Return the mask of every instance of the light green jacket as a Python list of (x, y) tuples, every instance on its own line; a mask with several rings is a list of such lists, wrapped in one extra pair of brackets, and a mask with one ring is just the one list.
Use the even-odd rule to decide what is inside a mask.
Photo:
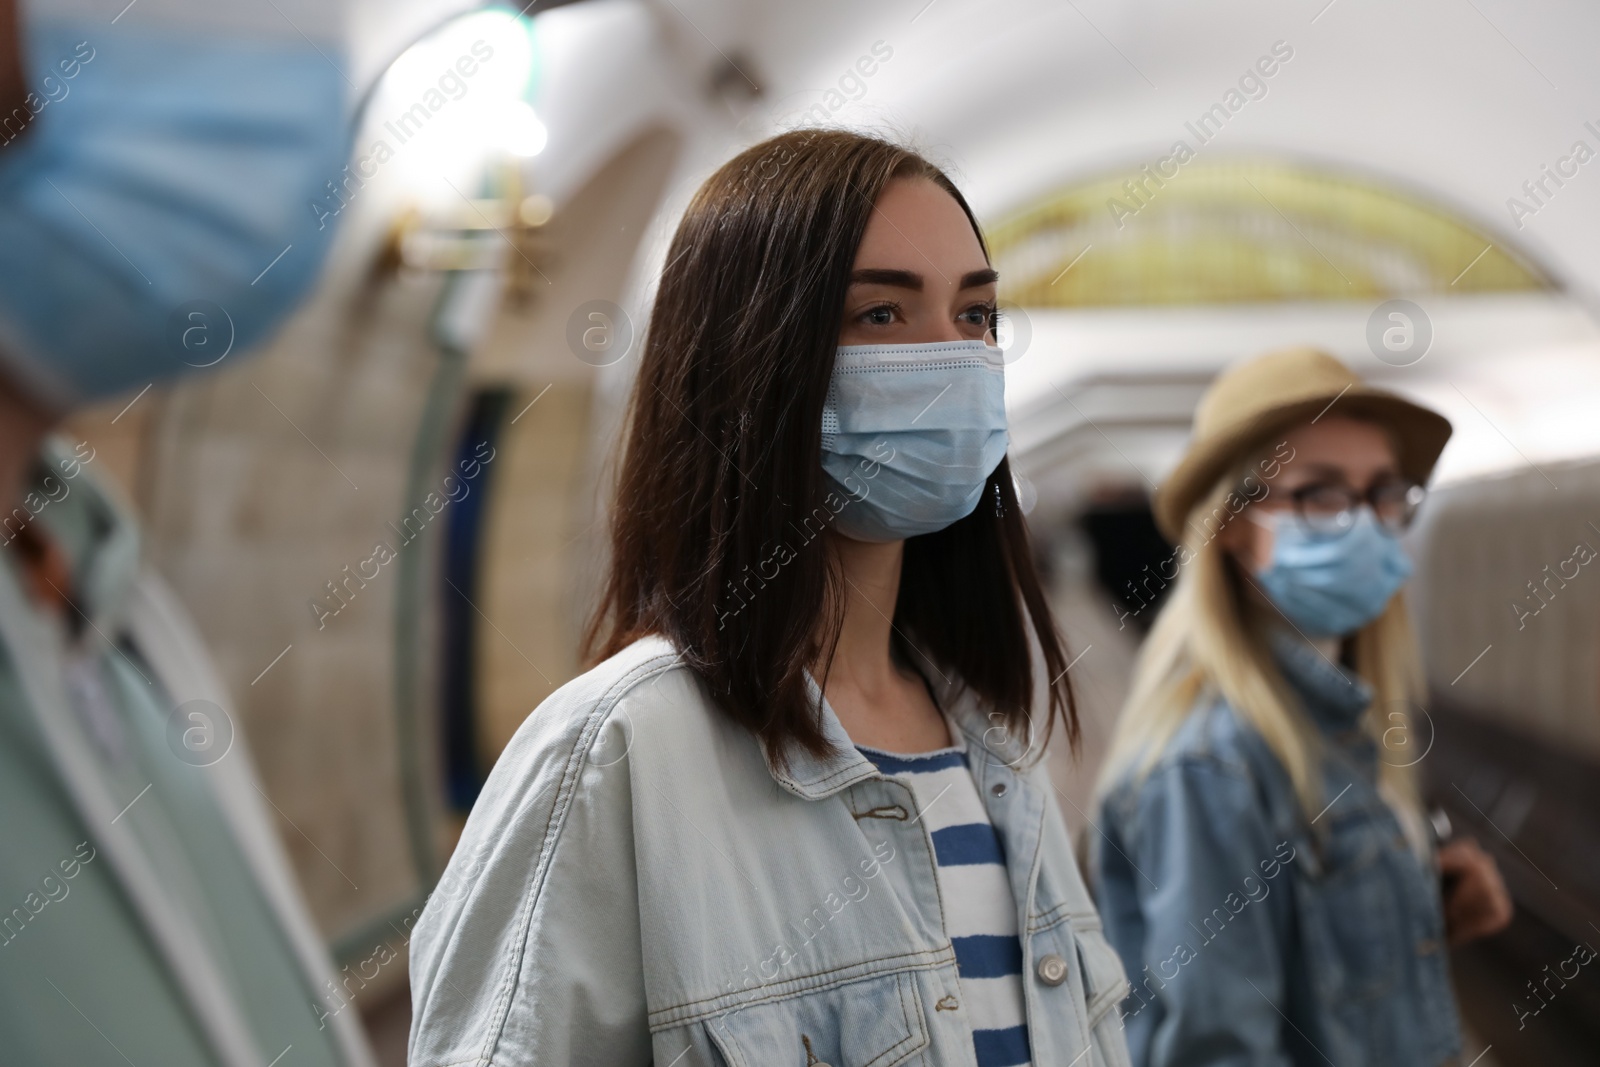
[[(139, 563), (138, 534), (129, 514), (92, 480), (93, 449), (53, 441), (43, 450), (31, 489), (17, 509), (0, 516), (0, 1061), (22, 1064), (266, 1067), (365, 1066), (372, 1062), (354, 1011), (332, 997), (332, 965), (299, 896), (261, 792), (243, 735), (231, 729), (230, 703), (189, 620), (163, 584)], [(67, 551), (73, 578), (70, 609), (63, 618), (39, 608), (25, 591), (17, 530), (34, 522)]]

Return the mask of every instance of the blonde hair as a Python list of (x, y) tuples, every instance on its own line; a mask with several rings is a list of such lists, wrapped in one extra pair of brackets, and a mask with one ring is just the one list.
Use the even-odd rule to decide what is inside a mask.
[[(1240, 464), (1193, 507), (1186, 521), (1185, 537), (1176, 555), (1180, 573), (1139, 654), (1127, 701), (1116, 725), (1098, 786), (1101, 794), (1130, 774), (1140, 779), (1153, 768), (1180, 727), (1205, 700), (1220, 697), (1259, 734), (1285, 770), (1308, 819), (1323, 805), (1319, 768), (1320, 740), (1315, 726), (1301, 709), (1267, 648), (1267, 633), (1276, 615), (1251, 596), (1217, 537), (1219, 530), (1259, 497), (1242, 488), (1256, 475), (1256, 463)], [(1383, 750), (1397, 729), (1407, 741), (1414, 738), (1407, 708), (1425, 695), (1421, 661), (1401, 593), (1395, 595), (1378, 618), (1351, 635), (1354, 669), (1371, 687), (1375, 698), (1363, 717), (1363, 728)], [(1379, 784), (1414, 812), (1421, 810), (1412, 766), (1381, 761)], [(1208, 531), (1204, 522), (1221, 516), (1222, 522)]]

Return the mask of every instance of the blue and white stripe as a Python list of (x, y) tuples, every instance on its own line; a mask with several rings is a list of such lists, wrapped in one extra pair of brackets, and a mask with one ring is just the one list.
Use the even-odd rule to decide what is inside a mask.
[(957, 745), (929, 753), (902, 755), (856, 746), (884, 775), (902, 779), (911, 788), (920, 818), (926, 825), (933, 841), (946, 927), (956, 954), (964, 1009), (971, 1025), (978, 1067), (1022, 1067), (1031, 1063), (1022, 984), (1022, 952), (1017, 926), (1017, 911), (1008, 876), (1003, 846), (978, 793), (960, 731), (951, 727)]

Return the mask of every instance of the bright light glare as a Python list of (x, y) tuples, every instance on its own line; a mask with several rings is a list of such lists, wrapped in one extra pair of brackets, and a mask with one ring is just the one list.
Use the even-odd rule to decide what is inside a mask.
[(516, 100), (500, 116), (499, 145), (515, 155), (525, 157), (535, 156), (544, 149), (548, 136), (547, 130), (530, 105), (524, 101)]
[(389, 143), (399, 169), (414, 187), (436, 184), (441, 169), (467, 176), (497, 151), (527, 158), (541, 152), (549, 135), (526, 99), (536, 59), (528, 23), (510, 11), (488, 10), (461, 16), (407, 50), (388, 68), (369, 112), (371, 134)]
[(384, 76), (384, 94), (416, 99), (435, 86), (439, 78), (454, 68), (468, 87), (467, 95), (491, 95), (503, 99), (521, 97), (533, 68), (534, 51), (523, 20), (508, 11), (491, 10), (473, 13), (454, 20), (405, 51), (391, 66)]

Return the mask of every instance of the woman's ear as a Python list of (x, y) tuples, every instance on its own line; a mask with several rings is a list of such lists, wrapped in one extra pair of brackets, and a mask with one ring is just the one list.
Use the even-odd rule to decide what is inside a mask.
[(1253, 520), (1249, 511), (1255, 504), (1250, 504), (1238, 514), (1231, 516), (1217, 533), (1217, 546), (1251, 574), (1258, 573), (1269, 565), (1273, 543), (1273, 531), (1263, 524)]

